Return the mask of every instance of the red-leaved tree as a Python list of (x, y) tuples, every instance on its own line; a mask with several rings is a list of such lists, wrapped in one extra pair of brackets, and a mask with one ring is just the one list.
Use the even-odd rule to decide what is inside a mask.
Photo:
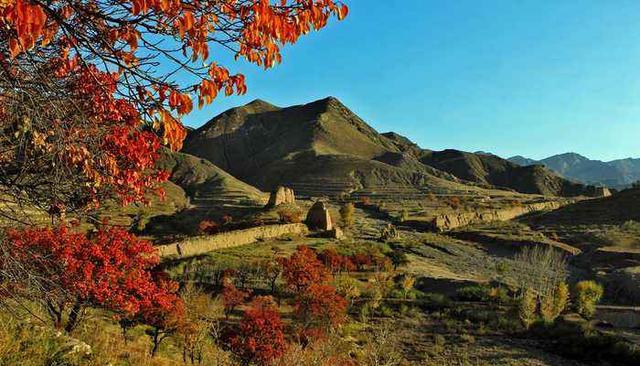
[(246, 88), (244, 75), (234, 75), (210, 56), (229, 51), (236, 57), (269, 69), (281, 61), (281, 48), (298, 40), (301, 35), (325, 27), (331, 17), (345, 18), (347, 7), (335, 0), (222, 0), (218, 1), (170, 0), (1, 0), (0, 5), (0, 204), (0, 216), (16, 221), (28, 221), (25, 216), (32, 207), (56, 213), (94, 207), (112, 193), (126, 203), (143, 200), (145, 191), (167, 175), (152, 169), (160, 141), (178, 151), (187, 133), (179, 119), (193, 110), (195, 99), (199, 107), (212, 102), (218, 94), (245, 94)]
[(153, 272), (153, 268), (158, 264), (159, 258), (151, 244), (119, 228), (104, 228), (91, 235), (75, 232), (65, 227), (7, 231), (7, 242), (0, 257), (1, 284), (4, 295), (15, 301), (29, 300), (41, 303), (48, 313), (56, 327), (72, 331), (81, 319), (86, 307), (96, 307), (108, 309), (124, 317), (132, 317), (143, 312), (171, 312), (180, 306), (180, 298), (176, 295), (177, 284)]
[(245, 364), (254, 363), (260, 365), (269, 365), (276, 359), (283, 355), (287, 347), (284, 331), (284, 326), (279, 313), (271, 297), (258, 297), (253, 301), (245, 312), (239, 326), (238, 330), (230, 336), (229, 342), (231, 349)]
[(223, 278), (223, 287), (222, 296), (225, 315), (227, 318), (240, 304), (241, 306), (250, 295), (249, 291), (244, 291), (237, 288), (228, 278)]
[[(346, 317), (347, 303), (345, 299), (337, 293), (336, 288), (330, 283), (332, 277), (327, 268), (323, 265), (315, 251), (305, 246), (299, 246), (296, 251), (288, 258), (281, 259), (283, 270), (283, 277), (293, 296), (298, 333), (305, 339), (310, 335), (318, 335), (328, 328), (340, 325)], [(336, 252), (331, 258), (340, 258)], [(337, 260), (335, 265), (341, 261)]]
[(289, 290), (295, 293), (301, 293), (307, 290), (311, 285), (326, 282), (332, 277), (319, 259), (315, 251), (306, 246), (298, 246), (295, 252), (288, 258), (284, 258), (280, 259), (283, 268), (282, 275)]
[(297, 316), (303, 324), (304, 328), (316, 327), (323, 328), (327, 328), (337, 326), (344, 322), (346, 317), (347, 301), (337, 293), (334, 286), (326, 284), (314, 284), (297, 297), (295, 305), (295, 312)]

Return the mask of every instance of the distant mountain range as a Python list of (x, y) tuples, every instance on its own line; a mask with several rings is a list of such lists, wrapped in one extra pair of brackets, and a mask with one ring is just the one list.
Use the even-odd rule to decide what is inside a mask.
[(569, 179), (587, 184), (600, 185), (619, 189), (628, 187), (633, 183), (640, 180), (640, 159), (627, 158), (605, 162), (597, 160), (592, 160), (576, 153), (567, 153), (552, 156), (542, 160), (537, 160), (531, 159), (521, 156), (515, 156), (508, 159), (508, 160), (521, 166), (543, 165), (564, 177)]

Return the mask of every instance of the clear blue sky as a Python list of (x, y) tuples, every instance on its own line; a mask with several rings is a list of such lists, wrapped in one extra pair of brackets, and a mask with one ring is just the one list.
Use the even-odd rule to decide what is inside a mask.
[(392, 130), (405, 135), (423, 147), (437, 150), (452, 148), (470, 151), (489, 151), (505, 157), (518, 154), (533, 158), (541, 158), (558, 153), (574, 151), (595, 159), (608, 160), (640, 155), (640, 1), (535, 0), (469, 1), (442, 0), (345, 0), (350, 7), (350, 16), (342, 22), (334, 22), (326, 29), (306, 37), (298, 44), (285, 50), (283, 64), (268, 72), (240, 63), (226, 63), (232, 70), (246, 73), (249, 90), (247, 96), (216, 99), (212, 105), (189, 116), (186, 124), (197, 127), (225, 109), (260, 98), (281, 106), (305, 103), (331, 95), (337, 97), (380, 132)]

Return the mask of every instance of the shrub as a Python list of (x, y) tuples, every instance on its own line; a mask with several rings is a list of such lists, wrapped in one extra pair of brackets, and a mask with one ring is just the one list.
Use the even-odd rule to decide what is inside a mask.
[(345, 227), (350, 227), (354, 224), (354, 219), (355, 207), (353, 203), (349, 202), (342, 206), (339, 212), (341, 216), (342, 222)]
[(526, 289), (522, 296), (520, 300), (519, 309), (519, 318), (523, 326), (527, 329), (536, 321), (537, 298), (534, 292), (530, 289)]
[(456, 210), (460, 208), (461, 206), (461, 200), (459, 197), (455, 197), (455, 196), (453, 197), (449, 197), (446, 201), (449, 206), (453, 209)]
[(472, 285), (466, 286), (461, 288), (456, 291), (456, 296), (459, 300), (464, 301), (487, 301), (489, 298), (489, 293), (490, 289), (486, 286), (478, 285)]
[(211, 235), (216, 234), (220, 231), (220, 226), (215, 222), (211, 220), (204, 220), (200, 222), (198, 227), (201, 234), (206, 235)]
[(297, 207), (281, 207), (277, 212), (279, 218), (282, 223), (301, 223), (303, 214), (301, 210)]
[(602, 286), (594, 281), (582, 281), (577, 283), (575, 288), (576, 292), (575, 301), (576, 299), (576, 310), (579, 314), (588, 319), (593, 317), (595, 313), (597, 303), (599, 302), (603, 295), (604, 290)]
[(395, 226), (391, 224), (387, 224), (381, 231), (380, 238), (381, 241), (386, 242), (392, 240), (399, 239), (400, 235)]

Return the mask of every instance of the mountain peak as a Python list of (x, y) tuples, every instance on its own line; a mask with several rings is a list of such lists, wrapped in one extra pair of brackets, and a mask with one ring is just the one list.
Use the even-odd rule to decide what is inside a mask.
[(280, 109), (280, 108), (268, 102), (261, 99), (256, 99), (240, 107), (245, 109), (249, 109), (255, 113)]
[(566, 153), (558, 154), (545, 159), (543, 160), (560, 159), (566, 160), (581, 161), (585, 161), (589, 160), (588, 158), (584, 156), (574, 152), (568, 152)]

